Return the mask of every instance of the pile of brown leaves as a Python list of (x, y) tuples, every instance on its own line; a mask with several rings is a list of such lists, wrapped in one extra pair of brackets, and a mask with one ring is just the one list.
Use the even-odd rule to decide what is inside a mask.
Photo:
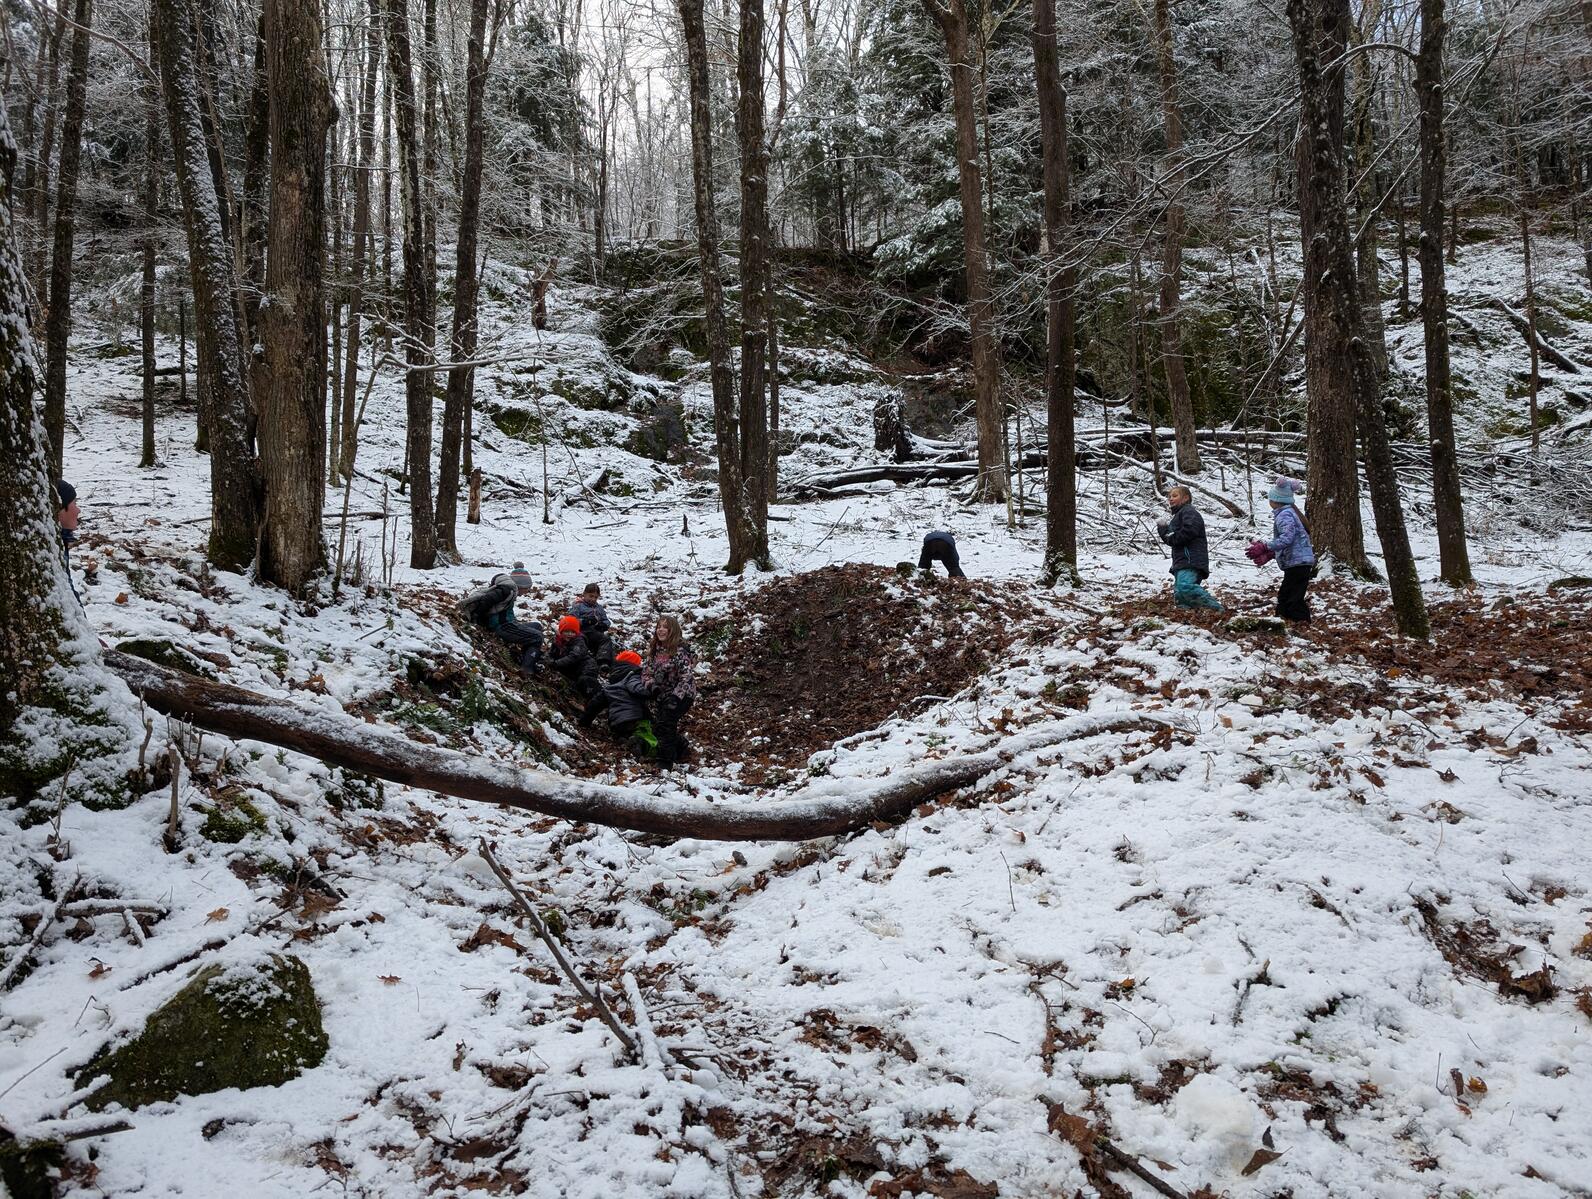
[[(923, 697), (948, 697), (1000, 660), (1018, 636), (1034, 633), (1033, 599), (1025, 584), (937, 578), (927, 583), (878, 566), (850, 564), (833, 566), (772, 582), (740, 600), (729, 614), (695, 623), (687, 632), (706, 671), (701, 696), (691, 719), (691, 737), (713, 758), (747, 763), (750, 768), (799, 767), (810, 754), (849, 736), (873, 728)], [(1010, 614), (1026, 614), (1020, 625)]]

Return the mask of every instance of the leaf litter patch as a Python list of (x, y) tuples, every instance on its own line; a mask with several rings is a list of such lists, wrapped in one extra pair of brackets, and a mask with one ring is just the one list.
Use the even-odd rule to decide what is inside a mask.
[(844, 564), (779, 579), (733, 602), (729, 612), (696, 622), (687, 632), (705, 672), (687, 731), (703, 756), (745, 763), (749, 777), (804, 766), (808, 756), (929, 701), (949, 697), (1004, 659), (1020, 635), (1038, 636), (1057, 627), (1055, 620), (1026, 616), (1021, 623), (1010, 618), (1011, 612), (1033, 613), (1038, 602), (1026, 582), (936, 578), (931, 581), (874, 565)]

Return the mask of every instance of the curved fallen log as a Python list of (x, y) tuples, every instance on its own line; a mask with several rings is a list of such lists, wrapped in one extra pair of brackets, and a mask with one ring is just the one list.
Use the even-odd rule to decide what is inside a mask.
[(410, 740), (377, 725), (359, 722), (339, 710), (313, 710), (230, 685), (208, 682), (117, 651), (105, 651), (105, 662), (153, 709), (226, 736), (265, 742), (388, 781), (465, 799), (535, 812), (568, 820), (671, 836), (716, 840), (802, 840), (841, 834), (900, 816), (929, 799), (972, 784), (1025, 752), (1102, 733), (1175, 727), (1169, 720), (1142, 712), (1119, 711), (1075, 717), (1007, 740), (997, 749), (899, 771), (882, 780), (819, 779), (788, 798), (735, 803), (669, 798), (480, 758)]

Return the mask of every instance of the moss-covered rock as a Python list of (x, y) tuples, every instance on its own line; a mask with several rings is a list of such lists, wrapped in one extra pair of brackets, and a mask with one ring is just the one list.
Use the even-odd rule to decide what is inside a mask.
[(24, 1141), (16, 1139), (8, 1130), (0, 1127), (0, 1183), (13, 1199), (52, 1199), (56, 1192), (52, 1174), (64, 1163), (64, 1148), (59, 1141)]
[(667, 401), (659, 404), (651, 416), (642, 421), (624, 442), (624, 448), (634, 454), (660, 462), (676, 461), (688, 442), (689, 431), (683, 408), (678, 402)]
[(266, 818), (250, 799), (246, 789), (233, 783), (212, 794), (212, 803), (206, 810), (200, 833), (205, 839), (221, 844), (238, 844), (254, 833), (265, 831)]
[(309, 969), (296, 956), (274, 955), (254, 965), (204, 968), (185, 987), (151, 1015), (142, 1032), (130, 1042), (91, 1061), (78, 1076), (79, 1086), (105, 1079), (85, 1103), (91, 1110), (102, 1110), (116, 1102), (128, 1108), (226, 1089), (280, 1085), (321, 1064), (329, 1047)]

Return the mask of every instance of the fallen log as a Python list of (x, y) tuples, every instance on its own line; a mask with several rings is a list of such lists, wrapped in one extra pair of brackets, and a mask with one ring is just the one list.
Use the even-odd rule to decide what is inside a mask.
[(388, 781), (466, 799), (577, 821), (662, 835), (717, 840), (802, 840), (842, 834), (903, 815), (925, 801), (972, 784), (1026, 752), (1103, 733), (1176, 727), (1167, 719), (1136, 711), (1116, 711), (1073, 717), (1017, 737), (983, 753), (931, 762), (872, 782), (846, 778), (817, 780), (788, 798), (759, 800), (743, 804), (657, 797), (638, 790), (590, 782), (545, 770), (516, 766), (416, 742), (371, 723), (363, 723), (329, 707), (313, 709), (174, 671), (118, 651), (105, 651), (105, 662), (153, 709), (223, 735), (265, 742)]
[[(1579, 374), (1581, 370), (1580, 365), (1549, 345), (1538, 330), (1535, 334), (1536, 346), (1542, 357), (1554, 365), (1571, 374)], [(1494, 298), (1491, 302), (1493, 307), (1497, 308), (1526, 340), (1529, 346), (1534, 332), (1530, 323), (1525, 316), (1517, 312), (1502, 299)]]
[[(1242, 508), (1217, 492), (1163, 467), (1162, 475), (1179, 485), (1206, 496), (1218, 503), (1233, 517), (1243, 518), (1248, 515)], [(1105, 453), (1124, 464), (1153, 477), (1154, 473), (1150, 467), (1107, 449)]]

